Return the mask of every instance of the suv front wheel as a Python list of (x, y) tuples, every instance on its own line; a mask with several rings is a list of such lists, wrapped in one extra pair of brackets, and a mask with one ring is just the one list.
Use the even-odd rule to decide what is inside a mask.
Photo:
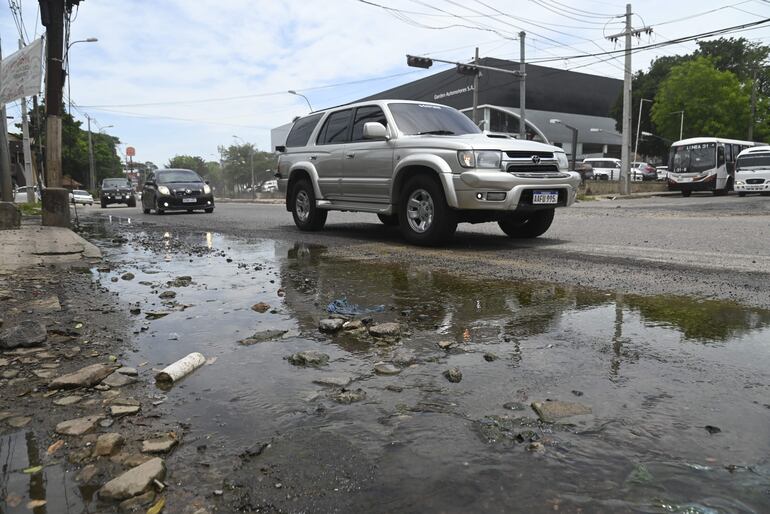
[(316, 231), (322, 229), (327, 219), (328, 211), (320, 209), (316, 206), (316, 202), (315, 193), (309, 180), (305, 179), (301, 179), (292, 187), (292, 196), (291, 201), (293, 218), (296, 226), (303, 231)]
[(406, 240), (416, 245), (438, 245), (453, 235), (457, 226), (457, 219), (455, 214), (446, 202), (442, 188), (438, 181), (428, 176), (417, 176), (408, 181), (402, 191), (399, 212), (399, 226)]
[(534, 238), (540, 236), (548, 230), (552, 223), (555, 211), (554, 209), (545, 209), (524, 214), (520, 213), (511, 213), (498, 222), (501, 229), (511, 238)]

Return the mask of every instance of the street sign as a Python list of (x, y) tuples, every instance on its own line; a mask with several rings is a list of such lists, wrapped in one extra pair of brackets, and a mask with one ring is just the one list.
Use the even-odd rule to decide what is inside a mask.
[(42, 77), (42, 37), (0, 61), (0, 106), (27, 96), (33, 96), (39, 94)]
[(129, 146), (127, 147), (126, 148), (126, 156), (132, 157), (135, 156), (135, 148), (130, 146)]

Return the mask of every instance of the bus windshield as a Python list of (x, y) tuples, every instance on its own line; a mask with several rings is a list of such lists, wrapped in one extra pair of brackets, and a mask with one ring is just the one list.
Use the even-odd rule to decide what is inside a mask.
[(702, 143), (698, 144), (694, 144), (672, 147), (669, 162), (669, 171), (676, 173), (697, 173), (706, 171), (716, 167), (716, 143)]
[(737, 163), (737, 168), (740, 169), (759, 168), (766, 169), (770, 169), (770, 152), (766, 153), (761, 153), (749, 154), (739, 157)]

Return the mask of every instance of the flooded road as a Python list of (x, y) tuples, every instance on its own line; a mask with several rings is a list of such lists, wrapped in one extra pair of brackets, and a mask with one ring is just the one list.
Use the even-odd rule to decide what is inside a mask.
[[(112, 272), (93, 272), (96, 280), (117, 294), (134, 314), (132, 350), (121, 359), (139, 368), (161, 416), (189, 426), (188, 435), (169, 460), (172, 476), (196, 474), (196, 486), (216, 491), (221, 511), (498, 512), (768, 512), (770, 506), (770, 312), (727, 302), (697, 301), (682, 297), (644, 297), (542, 283), (472, 280), (412, 267), (346, 261), (327, 257), (324, 248), (265, 239), (249, 240), (209, 232), (156, 230), (114, 218), (112, 224), (91, 226), (92, 237), (112, 263)], [(196, 350), (210, 362), (166, 392), (151, 385), (152, 368), (160, 368)], [(363, 328), (322, 333), (318, 326), (334, 303), (361, 313), (347, 318), (364, 320)], [(297, 366), (291, 356), (308, 350), (329, 356), (317, 366)], [(561, 405), (579, 415), (549, 418), (530, 405)], [(374, 337), (372, 326), (394, 322), (399, 324), (397, 336)]]

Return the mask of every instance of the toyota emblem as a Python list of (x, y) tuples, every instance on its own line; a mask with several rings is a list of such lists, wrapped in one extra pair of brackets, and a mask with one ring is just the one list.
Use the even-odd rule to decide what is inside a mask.
[(532, 162), (536, 165), (540, 163), (541, 159), (540, 156), (536, 155), (533, 155), (531, 158)]
[(185, 192), (187, 194), (191, 194), (192, 191), (190, 189), (186, 189)]

